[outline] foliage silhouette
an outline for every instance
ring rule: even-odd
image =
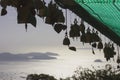
[[[76,73],[72,76],[73,80],[120,80],[120,71],[119,73],[120,69],[116,69],[115,71],[114,67],[113,67],[109,64],[108,63],[105,67],[105,69],[96,69],[93,67],[92,71],[91,69],[79,67],[75,72]]]
[[[79,67],[77,68],[73,76],[70,77],[70,76],[66,78],[60,78],[59,80],[120,80],[120,69],[113,69],[115,68],[110,65],[110,64],[106,64],[105,67],[106,68],[102,68],[96,69],[94,67],[91,69]],[[59,79],[57,79],[53,76],[51,76],[47,74],[39,74],[41,75],[35,74],[29,74],[26,79],[27,80],[57,80]]]
[[[39,74],[41,75],[35,74],[29,74],[26,79],[27,80],[58,80],[52,76],[51,76],[47,74]]]

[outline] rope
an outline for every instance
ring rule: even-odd
[[[119,54],[119,46],[117,46],[118,56],[119,57],[120,57]]]
[[[67,8],[66,10],[66,27],[67,25]],[[66,35],[67,33],[67,28],[66,30]]]

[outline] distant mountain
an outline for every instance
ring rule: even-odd
[[[0,53],[0,61],[23,61],[36,59],[40,60],[44,60],[57,59],[56,56],[58,56],[58,54],[49,52],[45,53],[35,52],[28,53],[22,54],[24,53],[20,54],[14,54],[7,52],[3,52],[5,53]]]

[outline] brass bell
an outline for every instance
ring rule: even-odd
[[[98,44],[98,49],[103,49],[103,44],[101,40]]]
[[[84,34],[85,32],[85,26],[83,22],[84,21],[81,21],[80,28],[81,33]]]
[[[75,19],[74,22],[75,23],[71,25],[71,29],[69,33],[70,37],[74,38],[74,37],[78,38],[76,37],[80,37],[80,28],[79,30],[80,27],[77,23],[77,19]]]
[[[90,31],[90,28],[88,26],[87,33],[85,33],[86,41],[84,42],[88,43],[91,43],[92,41],[92,35]]]
[[[120,67],[119,65],[117,65],[117,69],[119,69]]]
[[[97,31],[95,32],[93,28],[92,33],[92,41],[95,42],[99,42],[101,40],[99,36],[98,37],[98,32]]]
[[[69,46],[70,45],[70,41],[67,35],[67,34],[66,32],[65,37],[63,41],[63,45],[65,45]]]
[[[3,16],[7,14],[7,11],[4,7],[1,11],[1,16]]]
[[[62,30],[62,24],[55,24],[54,29],[57,33],[60,33]]]

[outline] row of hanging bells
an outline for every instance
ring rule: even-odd
[[[80,25],[78,25],[78,23],[77,19],[74,19],[74,24],[71,24],[70,31],[69,32],[69,36],[74,39],[75,38],[81,37],[80,40],[81,42],[86,43],[99,42],[101,41],[100,37],[98,36],[98,32],[97,31],[95,32],[93,28],[92,32],[92,34],[90,29],[88,26],[88,28],[85,32],[85,26],[83,21],[82,20]],[[81,36],[80,34],[81,32]]]
[[[80,41],[84,43],[91,43],[89,44],[96,42],[100,42],[101,40],[99,36],[98,37],[98,32],[96,31],[95,33],[94,28],[91,33],[91,31],[89,27],[88,27],[86,31],[87,32],[82,33]]]
[[[25,28],[27,32],[27,24],[29,23],[33,25],[35,28],[36,26],[37,22],[36,24],[36,19],[35,14],[36,16],[35,6],[33,0],[1,0],[0,3],[0,4],[2,8],[1,12],[1,16],[3,16],[7,14],[7,9],[6,11],[7,6],[11,6],[16,8],[17,10],[17,22],[20,24],[25,24]]]
[[[65,18],[63,14],[62,10],[59,9],[57,5],[58,4],[53,3],[53,1],[50,1],[50,2],[47,7],[46,4],[44,0],[1,0],[0,3],[1,7],[2,5],[1,16],[3,16],[7,14],[7,9],[6,11],[7,6],[12,6],[16,8],[17,8],[17,14],[18,12],[17,18],[17,22],[20,24],[25,24],[25,28],[27,32],[27,24],[29,23],[33,25],[35,28],[37,23],[35,15],[37,15],[42,18],[46,17],[45,19],[45,23],[53,25],[56,23],[63,23],[65,22]]]

